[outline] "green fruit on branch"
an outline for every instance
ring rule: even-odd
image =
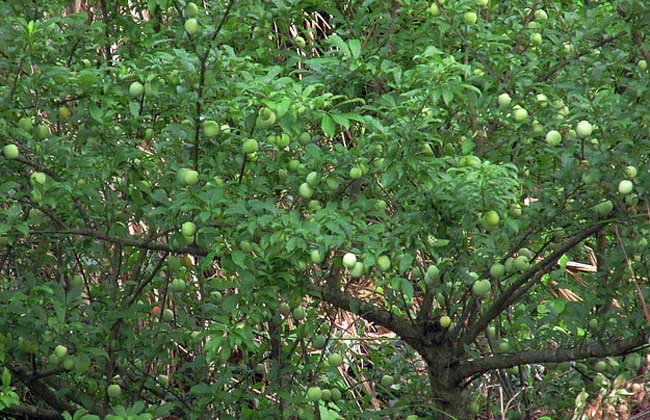
[[[488,296],[491,290],[491,284],[489,280],[485,279],[481,280],[478,280],[473,283],[472,288],[472,292],[475,296],[480,297],[484,297]]]
[[[381,255],[377,258],[376,262],[379,269],[384,272],[390,269],[391,265],[390,259],[387,255]]]
[[[624,359],[624,366],[628,368],[629,369],[636,371],[640,368],[642,363],[642,359],[640,355],[637,353],[631,353],[627,355],[626,355]]]
[[[643,71],[645,71],[646,70],[648,66],[647,65],[647,61],[644,59],[642,59],[637,62],[637,64],[638,68]]]
[[[305,182],[300,185],[298,191],[301,197],[308,199],[312,197],[314,192],[313,188],[307,183]]]
[[[244,141],[242,145],[242,149],[243,153],[247,154],[251,154],[257,152],[259,149],[258,142],[254,139],[248,139]]]
[[[171,291],[175,293],[181,293],[185,291],[186,287],[186,283],[183,279],[177,278],[171,281],[170,287]]]
[[[490,268],[490,275],[492,278],[497,279],[503,278],[506,272],[506,269],[504,265],[499,263],[494,263]]]
[[[141,97],[144,92],[144,88],[143,84],[137,81],[134,82],[129,85],[129,92],[130,96],[135,97]]]
[[[184,222],[181,227],[181,231],[182,235],[187,236],[191,236],[195,234],[196,232],[196,226],[193,222],[189,221],[188,222]]]
[[[337,388],[332,388],[331,390],[330,388],[331,397],[331,401],[335,402],[339,401],[342,397],[341,391]]]
[[[530,40],[531,44],[536,45],[534,46],[539,46],[543,43],[543,39],[541,34],[539,33],[534,33],[530,35]]]
[[[110,399],[115,399],[120,397],[121,395],[121,387],[117,384],[112,384],[107,387],[107,393]]]
[[[306,312],[300,305],[293,310],[292,314],[295,319],[299,321],[303,320],[306,316]]]
[[[503,339],[505,340],[501,340],[498,345],[498,349],[502,352],[508,352],[511,350],[511,346],[509,342],[510,341]]]
[[[562,46],[562,53],[566,56],[570,55],[574,52],[574,48],[572,44],[569,42],[565,42]]]
[[[216,121],[212,120],[203,121],[202,128],[205,136],[210,138],[218,136],[220,132],[220,127]]]
[[[308,174],[306,178],[306,182],[311,186],[313,187],[318,185],[320,181],[320,174],[314,171],[313,171]]]
[[[284,316],[288,316],[291,311],[290,305],[287,303],[284,302],[279,305],[279,310],[280,314]]]
[[[505,108],[511,105],[512,100],[509,94],[507,93],[503,93],[498,96],[497,101],[500,108]]]
[[[593,130],[593,126],[587,121],[584,120],[579,122],[576,126],[576,132],[579,137],[583,138],[587,137],[591,135]]]
[[[193,2],[189,2],[185,7],[185,16],[188,17],[194,17],[198,16],[199,11],[199,7],[194,3]]]
[[[19,151],[18,147],[14,144],[8,144],[3,147],[3,152],[4,156],[8,159],[17,159],[19,156]]]
[[[64,106],[61,106],[58,111],[58,114],[59,116],[62,120],[66,120],[70,118],[71,114],[71,112],[68,107]]]
[[[517,108],[513,110],[513,117],[516,122],[522,122],[526,120],[528,116],[528,111],[525,109],[521,107],[517,107]]]
[[[312,347],[316,349],[323,349],[325,346],[327,339],[327,337],[323,335],[318,335],[313,338],[312,343]]]
[[[193,185],[197,183],[199,179],[199,174],[198,172],[188,168],[180,168],[177,173],[176,177],[178,182],[182,184],[189,185]]]
[[[322,257],[320,252],[318,249],[314,249],[310,251],[310,258],[313,263],[318,263],[322,262]]]
[[[535,20],[540,21],[546,21],[548,18],[548,16],[544,9],[537,9],[534,14]]]
[[[353,268],[351,269],[350,269],[349,273],[352,278],[358,278],[362,276],[363,274],[364,267],[362,262],[356,262]]]
[[[46,179],[47,179],[45,174],[41,172],[33,172],[30,176],[30,181],[32,185],[43,185],[46,183]]]
[[[173,320],[174,314],[172,310],[168,308],[166,310],[165,308],[162,314],[162,320],[166,322],[170,322]]]
[[[596,387],[603,388],[608,386],[609,382],[605,375],[601,374],[603,373],[599,373],[594,376],[593,383]]]
[[[472,25],[476,23],[478,18],[478,14],[472,11],[468,11],[463,14],[463,19],[464,23],[468,25]]]
[[[630,194],[633,190],[634,186],[632,182],[628,180],[621,180],[618,186],[618,190],[620,194],[625,195]]]
[[[593,209],[599,216],[606,216],[612,212],[614,208],[612,201],[608,200],[594,206]]]
[[[48,127],[42,124],[40,124],[35,128],[35,133],[38,139],[44,139],[48,137],[49,135],[49,131]]]
[[[435,265],[430,265],[425,273],[425,283],[429,286],[433,286],[440,278],[440,272],[439,268]]]
[[[500,217],[498,213],[494,210],[490,210],[484,214],[482,219],[485,226],[488,227],[494,227],[498,225],[500,221]]]
[[[352,179],[358,179],[362,177],[363,173],[362,169],[359,167],[355,167],[357,166],[353,167],[352,167],[349,172],[349,177]]]
[[[387,388],[392,386],[394,384],[394,380],[393,376],[389,375],[383,375],[380,382],[382,386]]]
[[[529,249],[525,247],[522,247],[517,251],[518,255],[522,255],[530,259],[534,257],[534,253]]]
[[[636,177],[638,173],[637,168],[633,166],[627,166],[624,171],[627,177],[631,179]]]
[[[437,4],[436,3],[432,3],[430,7],[429,6],[428,11],[432,16],[437,17],[441,15],[441,12]]]
[[[332,395],[330,390],[328,389],[323,389],[321,393],[321,400],[326,401],[330,401]]]
[[[32,118],[28,117],[23,117],[19,119],[18,123],[19,127],[26,131],[30,131],[33,127],[33,122]]]
[[[357,260],[356,256],[352,253],[347,253],[342,257],[342,262],[344,267],[350,269],[354,268],[357,262]]]
[[[596,371],[604,373],[608,371],[609,366],[608,365],[605,361],[601,360],[597,362],[594,367]]]
[[[67,356],[63,361],[63,368],[68,371],[72,370],[74,367],[76,358],[69,356]]]
[[[53,353],[48,356],[48,364],[53,367],[55,367],[57,366],[61,363],[61,359],[60,358],[56,356],[57,355]]]
[[[313,212],[315,212],[321,209],[322,208],[321,205],[320,201],[316,200],[310,200],[308,204],[308,209]]]
[[[526,270],[530,267],[529,259],[527,256],[523,255],[518,255],[514,260],[514,265],[517,270],[522,271]]]
[[[304,38],[300,36],[295,36],[294,39],[295,44],[300,48],[305,48],[306,46],[306,42]]]
[[[545,139],[548,144],[552,146],[555,146],[560,144],[562,140],[562,136],[561,135],[558,131],[554,130],[550,130],[546,135]]]
[[[283,149],[289,146],[290,142],[290,137],[286,134],[284,133],[282,134],[276,138],[275,144],[281,149]]]
[[[326,178],[325,183],[327,188],[331,191],[336,191],[339,187],[340,183],[336,176],[332,175],[331,175]]]
[[[263,108],[258,111],[258,115],[256,121],[256,126],[260,128],[266,128],[270,127],[274,124],[276,120],[276,116],[274,112],[268,108]]]
[[[62,360],[66,357],[68,353],[68,349],[64,346],[62,345],[58,345],[55,347],[54,354],[61,360]]]
[[[196,33],[199,29],[199,23],[197,19],[195,18],[190,18],[185,21],[184,26],[185,31],[190,35],[192,35]]]
[[[309,387],[307,393],[307,397],[309,401],[316,402],[320,400],[322,395],[321,389],[318,387]]]
[[[521,216],[522,214],[522,209],[520,205],[518,204],[513,204],[510,208],[509,213],[512,217],[516,218]]]
[[[488,336],[492,339],[495,339],[496,337],[496,327],[492,326],[489,326],[487,332]]]
[[[298,140],[300,144],[305,145],[311,143],[312,139],[312,138],[309,133],[305,132],[304,132],[299,135]]]
[[[328,357],[328,361],[329,365],[333,367],[337,367],[341,365],[343,363],[343,359],[341,355],[337,353],[333,353]]]
[[[452,321],[450,317],[448,316],[442,316],[439,321],[439,323],[441,327],[446,329],[447,328],[450,326]]]

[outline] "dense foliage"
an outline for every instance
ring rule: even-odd
[[[502,413],[505,418],[536,418],[539,413],[577,418],[597,394],[624,398],[626,381],[636,381],[648,336],[648,200],[650,8],[643,0],[448,1],[231,1],[119,0],[81,1],[0,2],[0,208],[0,359],[3,365],[0,412],[11,416],[47,419],[256,418],[468,418],[477,413]]]

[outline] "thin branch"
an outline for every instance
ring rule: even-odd
[[[199,76],[199,82],[197,92],[197,98],[195,110],[195,119],[194,123],[195,127],[192,160],[193,158],[193,169],[198,171],[199,165],[200,137],[200,124],[202,109],[203,97],[205,85],[205,76],[207,68],[207,60],[212,49],[214,40],[216,39],[229,15],[235,0],[230,0],[219,24],[210,38],[208,46],[203,54],[199,56],[200,65]],[[197,54],[198,56],[198,49],[196,49]]]
[[[39,235],[72,235],[90,237],[99,240],[122,246],[132,247],[154,251],[160,251],[175,254],[188,254],[202,256],[207,256],[209,252],[196,246],[182,247],[173,246],[168,244],[149,240],[140,240],[132,237],[128,238],[122,238],[111,236],[101,232],[88,229],[68,229],[70,230],[38,231],[34,231],[30,234]]]
[[[607,221],[599,221],[594,224],[584,229],[565,242],[563,245],[550,255],[521,275],[521,277],[502,292],[494,302],[472,327],[467,332],[462,338],[462,344],[470,344],[476,337],[482,331],[488,326],[489,322],[493,320],[520,296],[531,287],[542,275],[551,270],[561,256],[587,238],[605,227]]]
[[[420,335],[416,327],[407,319],[398,316],[376,305],[353,297],[337,289],[314,285],[308,285],[307,289],[311,295],[336,307],[351,312],[356,313],[363,318],[376,324],[386,327],[398,335],[413,347],[417,349],[421,347],[421,342]]]
[[[54,410],[45,409],[29,405],[17,405],[8,407],[0,411],[0,415],[6,415],[12,418],[40,420],[62,420],[65,418]]]

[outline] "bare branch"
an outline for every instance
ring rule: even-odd
[[[554,363],[581,360],[591,358],[600,358],[625,354],[649,344],[650,332],[645,332],[640,335],[605,343],[592,343],[569,348],[550,349],[501,354],[473,361],[461,363],[456,372],[458,379],[465,378],[492,370],[506,368],[534,363]]]
[[[356,313],[363,318],[369,321],[387,328],[394,332],[416,349],[420,348],[420,335],[415,325],[405,318],[396,315],[376,305],[353,297],[334,288],[313,285],[309,285],[308,290],[311,295],[336,307],[351,312]]]

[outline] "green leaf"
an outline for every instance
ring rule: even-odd
[[[400,286],[401,290],[404,295],[408,296],[409,300],[413,298],[414,291],[414,288],[411,282],[403,278]]]
[[[325,114],[323,114],[321,121],[321,128],[324,134],[325,134],[330,137],[334,137],[335,134],[336,124],[333,119],[329,115]]]
[[[3,368],[2,377],[2,384],[4,388],[8,388],[10,386],[11,382],[11,375],[8,369],[7,368]]]
[[[357,39],[352,39],[348,41],[348,43],[350,52],[353,58],[357,59],[360,57],[361,53],[361,41]]]
[[[345,42],[341,37],[335,34],[327,38],[328,42],[336,47],[346,56],[350,56],[350,51],[347,44]]]

